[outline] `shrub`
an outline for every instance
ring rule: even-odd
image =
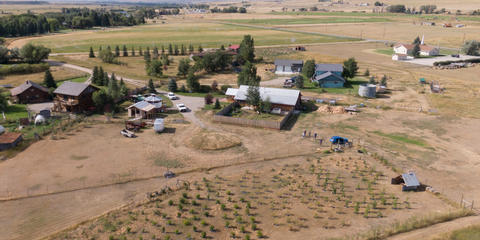
[[[49,69],[49,65],[48,63],[28,64],[24,63],[22,64],[2,65],[0,67],[0,75],[21,74],[27,74],[32,73],[43,72]]]

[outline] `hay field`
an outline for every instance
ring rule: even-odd
[[[15,87],[23,83],[28,80],[38,83],[42,83],[44,76],[44,71],[39,73],[27,74],[15,75],[11,75],[0,77],[0,84],[10,84]],[[49,68],[56,82],[63,81],[69,79],[73,79],[85,76],[86,74],[77,70],[69,69],[62,67],[54,66]]]
[[[203,48],[219,47],[222,45],[239,44],[245,34],[251,34],[255,39],[256,46],[301,43],[315,43],[344,41],[346,40],[332,37],[268,30],[243,27],[211,23],[182,21],[181,22],[167,21],[167,24],[153,24],[127,28],[123,28],[93,31],[80,31],[75,33],[52,35],[40,37],[32,38],[28,40],[36,44],[41,44],[52,49],[53,52],[87,52],[91,45],[96,49],[100,46],[111,46],[120,45],[149,47],[171,44],[183,44],[187,45],[192,44],[196,47],[201,44]],[[293,38],[296,42],[291,42]]]

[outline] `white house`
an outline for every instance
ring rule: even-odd
[[[408,55],[404,54],[395,54],[392,56],[392,60],[397,61],[401,61],[408,60]]]
[[[396,44],[393,48],[394,51],[396,55],[412,55],[415,45],[411,44]],[[420,44],[420,55],[423,56],[435,56],[439,55],[439,48],[424,44]]]

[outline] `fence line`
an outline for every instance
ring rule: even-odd
[[[249,119],[233,117],[225,116],[227,113],[231,112],[233,108],[236,103],[232,103],[223,109],[213,116],[213,120],[217,122],[246,126],[258,127],[265,128],[275,129],[280,130],[291,116],[293,111],[290,111],[281,121],[265,120],[261,120]]]

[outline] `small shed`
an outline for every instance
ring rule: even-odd
[[[19,142],[21,142],[23,138],[21,133],[13,132],[6,132],[0,135],[0,151],[6,150],[17,146]]]
[[[402,189],[402,191],[415,191],[420,187],[420,183],[415,173],[413,172],[409,172],[400,175],[394,178],[392,178],[391,183],[394,184],[403,184]]]

